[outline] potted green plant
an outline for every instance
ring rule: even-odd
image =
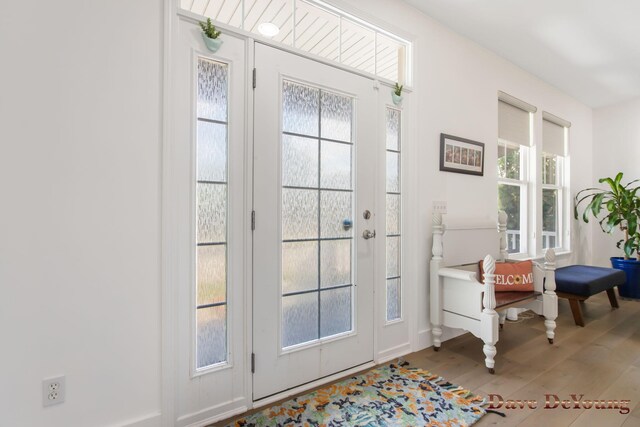
[[[398,85],[400,84],[396,82],[394,88],[392,92],[392,98],[393,102],[395,105],[399,105],[402,103],[403,97],[402,98],[403,85]]]
[[[220,47],[223,41],[219,37],[221,33],[220,31],[216,30],[216,28],[212,23],[211,19],[208,17],[206,22],[200,22],[199,24],[202,30],[202,34],[204,41],[206,45],[209,50],[215,53]]]
[[[640,198],[637,193],[640,188],[637,184],[639,180],[634,180],[625,185],[621,183],[624,173],[618,173],[615,178],[602,178],[598,182],[607,184],[608,188],[604,189],[598,188],[588,188],[576,193],[574,208],[574,217],[578,219],[578,210],[583,206],[582,218],[584,222],[589,223],[589,216],[592,216],[598,220],[600,227],[604,232],[611,234],[614,230],[620,229],[625,237],[617,242],[617,247],[623,250],[624,257],[611,257],[611,261],[613,268],[624,270],[627,278],[626,284],[618,287],[620,297],[640,299],[640,233],[638,228],[640,221]]]

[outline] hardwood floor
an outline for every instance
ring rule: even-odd
[[[430,348],[405,357],[414,366],[422,367],[446,378],[451,382],[462,386],[486,397],[490,394],[499,394],[506,400],[534,400],[538,402],[537,409],[499,409],[506,417],[489,413],[476,424],[480,427],[492,425],[513,426],[598,426],[640,426],[640,302],[620,300],[620,309],[612,310],[606,294],[602,293],[587,300],[582,307],[586,325],[582,327],[575,326],[568,301],[560,299],[555,341],[553,345],[548,344],[544,331],[543,319],[530,313],[522,313],[528,319],[507,323],[500,333],[500,340],[497,344],[496,375],[489,374],[485,367],[481,341],[469,334],[464,335],[443,343],[440,352],[435,352]],[[546,393],[556,395],[562,400],[571,399],[570,394],[584,395],[583,400],[630,400],[628,414],[620,414],[619,409],[544,409]]]
[[[551,346],[546,339],[543,318],[524,312],[518,322],[507,321],[497,344],[496,375],[489,374],[485,366],[481,340],[469,334],[444,342],[438,353],[429,348],[404,357],[413,366],[428,370],[480,395],[499,394],[505,399],[538,401],[538,409],[499,409],[506,417],[488,413],[475,426],[481,427],[493,425],[509,426],[586,427],[640,426],[640,302],[620,300],[620,308],[612,311],[606,293],[601,293],[584,302],[582,308],[586,327],[576,326],[567,300],[560,298],[555,341]],[[544,409],[546,393],[556,395],[562,400],[571,399],[570,394],[584,395],[583,400],[630,400],[628,414],[621,414],[618,409]],[[224,425],[232,420],[214,424]]]

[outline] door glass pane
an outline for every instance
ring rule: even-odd
[[[386,215],[387,231],[387,235],[394,235],[399,234],[400,206],[400,195],[394,194],[387,194],[386,199]]]
[[[199,57],[198,64],[198,86],[197,109],[197,115],[199,119],[215,120],[225,122],[227,121],[227,108],[228,66],[229,65]]]
[[[226,218],[227,188],[225,184],[216,184],[200,183],[197,186],[198,216],[198,243],[217,243],[226,241]]]
[[[283,188],[282,196],[283,204],[282,214],[283,236],[284,240],[317,238],[318,234],[318,190],[301,190],[297,189]]]
[[[321,237],[326,238],[340,238],[352,236],[352,229],[345,229],[344,224],[345,219],[352,219],[351,205],[352,193],[340,191],[321,191]]]
[[[387,282],[386,305],[386,321],[401,319],[401,296],[400,287],[401,265],[400,253],[401,243],[401,215],[400,211],[401,201],[401,184],[400,180],[401,162],[401,155],[400,151],[401,145],[401,111],[391,108],[386,109],[386,189],[387,193],[386,200],[386,272]]]
[[[318,339],[319,335],[318,324],[319,311],[318,296],[317,292],[282,297],[283,313],[283,347],[286,347],[311,341]]]
[[[321,102],[322,138],[347,142],[351,142],[352,123],[351,121],[353,105],[352,98],[323,91],[321,98]]]
[[[197,140],[197,164],[198,180],[203,181],[215,181],[222,182],[226,181],[227,135],[227,124],[214,123],[203,121],[198,121],[197,128],[198,133]]]
[[[200,57],[197,64],[196,173],[196,255],[196,369],[201,369],[227,361],[227,217],[228,197],[227,184],[228,154],[228,65],[220,62]]]
[[[307,242],[283,242],[283,275],[282,282],[283,294],[318,288],[318,241],[309,241]]]
[[[353,125],[353,99],[348,97],[292,82],[284,81],[283,86],[282,183],[282,236],[283,240],[282,267],[283,347],[293,346],[351,330],[352,325],[353,217],[353,175],[352,160],[354,143],[351,130]]]
[[[401,317],[400,306],[400,279],[399,278],[395,279],[387,279],[387,320],[392,320],[397,319]]]
[[[351,154],[352,144],[335,143],[326,141],[322,141],[321,170],[322,168],[321,179],[321,187],[328,189],[351,189]]]
[[[322,268],[321,275],[321,287],[329,287],[350,284],[352,283],[351,274],[351,239],[346,239],[342,240],[326,240],[321,242],[321,264]]]
[[[197,251],[197,265],[198,277],[197,302],[198,306],[209,304],[226,302],[226,245],[221,244],[219,245],[198,246]]]
[[[226,305],[221,305],[217,306],[197,309],[197,348],[196,352],[197,358],[197,367],[205,367],[226,361],[227,357],[226,318]]]
[[[322,338],[331,336],[337,334],[347,332],[351,330],[352,308],[351,300],[352,286],[343,288],[323,290],[320,294],[321,318],[320,335]]]
[[[301,135],[312,136],[319,136],[319,100],[320,90],[315,88],[287,81],[283,83],[283,131]]]
[[[284,134],[283,137],[283,145],[282,149],[283,161],[283,186],[291,186],[317,188],[318,184],[318,141],[315,139],[293,136]]]

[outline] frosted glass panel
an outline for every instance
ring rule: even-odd
[[[325,238],[348,237],[352,237],[352,229],[346,231],[343,226],[344,219],[352,219],[351,203],[352,193],[340,191],[321,191],[321,237]]]
[[[351,245],[352,239],[346,240],[329,240],[321,242],[321,287],[328,287],[347,284],[351,284]]]
[[[400,275],[400,269],[399,271],[400,261],[400,236],[396,237],[387,237],[387,260],[386,277],[395,277]]]
[[[400,232],[399,224],[400,216],[400,195],[395,195],[387,194],[386,199],[387,202],[386,207],[387,212],[386,218],[387,234],[399,234]]]
[[[400,113],[398,110],[387,108],[386,129],[386,146],[388,150],[400,151]]]
[[[198,131],[197,144],[197,179],[201,181],[226,181],[227,169],[227,125],[202,121],[198,121],[197,127]]]
[[[401,300],[400,283],[400,279],[388,279],[387,282],[387,320],[392,320],[397,319],[401,317]]]
[[[198,86],[197,117],[202,118],[227,122],[227,93],[228,65],[203,58],[198,58]]]
[[[287,242],[283,243],[282,266],[283,271],[282,284],[282,293],[288,293],[318,288],[318,241],[312,241],[310,242]]]
[[[198,214],[197,219],[198,224],[197,239],[197,243],[205,243],[226,242],[226,210],[227,188],[226,184],[197,184],[197,198],[198,202],[197,209]]]
[[[352,287],[338,289],[321,291],[320,294],[321,303],[320,326],[321,337],[326,337],[346,332],[351,330],[352,307],[351,300]]]
[[[348,97],[323,91],[321,97],[321,124],[321,134],[322,138],[337,140],[347,142],[351,142],[353,101],[351,97]]]
[[[286,347],[318,339],[318,295],[316,291],[312,293],[282,297],[283,315],[283,329],[282,331],[283,347]]]
[[[197,310],[197,368],[200,368],[226,361],[227,357],[226,320],[226,306],[219,306],[200,309]]]
[[[282,192],[283,204],[282,212],[283,240],[318,238],[318,190],[303,190],[283,188]]]
[[[197,248],[197,305],[201,305],[224,302],[226,301],[226,245],[215,245],[211,246],[201,246]]]
[[[283,131],[310,136],[318,136],[319,128],[319,90],[311,87],[297,84],[288,81],[284,81],[283,86]]]
[[[400,193],[400,178],[399,174],[400,160],[400,154],[395,152],[390,152],[388,151],[386,155],[387,157],[387,181],[386,186],[388,192]]]
[[[282,150],[283,186],[311,187],[318,188],[318,141],[314,139],[292,136],[283,134],[283,152]]]
[[[322,141],[321,156],[321,187],[332,189],[351,189],[351,154],[352,146],[348,144],[335,143],[326,141]]]

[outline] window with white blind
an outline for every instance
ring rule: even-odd
[[[387,214],[386,237],[386,318],[388,322],[400,319],[402,314],[401,269],[401,111],[387,106],[386,113],[386,209]]]
[[[563,238],[566,212],[565,191],[566,163],[568,123],[558,120],[553,121],[552,116],[547,113],[543,113],[542,182],[542,200],[541,204],[542,214],[542,249],[553,248],[561,248],[565,246]]]
[[[499,104],[497,177],[498,175],[498,208],[507,212],[507,249],[509,253],[526,253],[528,249],[527,244],[528,222],[527,218],[529,183],[529,151],[531,143],[531,114],[536,108],[505,94],[500,97]]]

